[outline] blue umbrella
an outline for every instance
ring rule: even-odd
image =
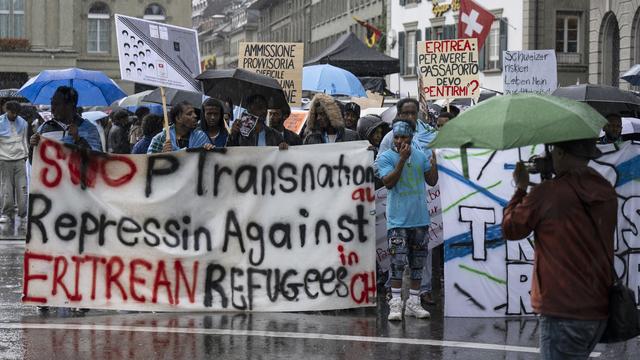
[[[307,66],[303,68],[303,90],[315,92],[322,92],[331,95],[343,95],[361,97],[366,97],[366,92],[359,79],[349,71],[327,64]]]
[[[25,83],[19,91],[21,95],[28,99],[34,104],[42,104],[49,105],[52,95],[59,86],[70,86],[77,90],[79,97],[78,102],[78,106],[108,106],[115,101],[126,96],[126,95],[114,81],[101,72],[85,70],[73,68],[58,70],[45,70]]]
[[[621,79],[623,79],[635,86],[636,86],[640,85],[640,64],[636,64],[621,76]]]

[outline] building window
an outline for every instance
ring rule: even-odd
[[[105,3],[99,2],[93,4],[90,9],[88,15],[87,51],[91,53],[106,53],[110,51],[110,11],[108,6]]]
[[[575,15],[558,14],[556,18],[556,51],[564,53],[578,53],[580,49],[579,48],[579,16]]]
[[[406,33],[405,59],[406,63],[404,75],[415,75],[416,44],[416,31],[410,31]]]
[[[152,21],[163,22],[166,20],[166,14],[165,10],[161,5],[157,4],[154,3],[147,6],[144,12],[143,19]]]
[[[0,0],[0,38],[25,38],[24,20],[25,18],[24,7],[24,0]]]
[[[507,18],[501,18],[493,22],[491,29],[480,52],[480,67],[484,70],[501,70],[502,66],[502,52],[507,50]]]

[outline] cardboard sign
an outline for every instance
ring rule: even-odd
[[[308,114],[308,111],[304,110],[292,110],[290,115],[284,122],[284,127],[291,131],[297,133],[295,134],[300,134],[306,122]]]
[[[557,87],[557,71],[556,54],[554,50],[533,50],[529,51],[503,51],[503,72],[504,94],[525,93],[532,93],[551,94]]]
[[[445,247],[445,316],[462,317],[489,317],[533,315],[530,297],[535,245],[533,234],[519,241],[504,241],[501,229],[503,210],[515,191],[512,182],[512,174],[516,162],[542,152],[542,145],[519,150],[498,151],[469,149],[469,180],[463,177],[458,150],[444,149],[438,152],[439,180],[442,196]],[[614,185],[619,196],[618,226],[615,237],[615,264],[618,276],[639,296],[640,282],[640,237],[636,230],[640,225],[640,182],[640,143],[625,142],[618,149],[612,144],[608,149],[602,148],[604,155],[590,164]],[[539,177],[533,177],[532,181],[539,183]]]
[[[307,311],[374,306],[376,297],[375,260],[375,219],[374,215],[372,153],[364,142],[304,146],[292,151],[253,147],[230,148],[224,153],[183,151],[151,155],[91,155],[75,152],[60,143],[43,139],[34,153],[30,198],[29,234],[24,259],[23,302],[34,305],[153,311]]]
[[[242,42],[239,45],[238,62],[238,67],[271,77],[278,80],[291,107],[297,107],[301,106],[302,91],[302,75],[303,67],[304,47],[304,43],[266,43],[254,42],[250,43]]]
[[[417,42],[418,56],[418,70],[420,81],[421,91],[425,100],[464,98],[480,98],[480,89],[477,38],[463,39],[437,40]]]
[[[198,37],[195,30],[116,14],[115,19],[121,79],[154,86],[172,88],[194,92],[202,92],[201,85],[195,78],[201,71]]]

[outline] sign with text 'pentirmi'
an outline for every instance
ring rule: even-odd
[[[115,14],[116,33],[121,79],[154,86],[171,88],[194,92],[201,92],[201,84],[195,78],[201,71],[198,37],[196,30]]]
[[[417,42],[418,56],[417,70],[420,81],[420,90],[426,100],[465,98],[479,98],[480,89],[477,39],[473,38],[463,39],[437,40]]]
[[[277,80],[281,85],[288,102],[291,107],[297,107],[301,106],[302,89],[302,78],[304,51],[304,43],[282,43],[242,42],[239,44],[238,63],[238,67],[271,77]]]
[[[224,152],[179,152],[151,155],[92,155],[76,152],[56,142],[44,139],[35,151],[29,202],[30,218],[24,262],[23,301],[28,304],[90,308],[159,311],[305,311],[374,306],[376,296],[375,261],[375,200],[373,184],[372,155],[365,142],[307,146],[282,152],[275,148],[232,148]]]

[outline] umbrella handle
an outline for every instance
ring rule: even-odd
[[[170,135],[167,108],[166,95],[164,87],[161,86],[160,88],[162,103],[164,120],[163,124],[166,137],[166,142],[171,142]]]

